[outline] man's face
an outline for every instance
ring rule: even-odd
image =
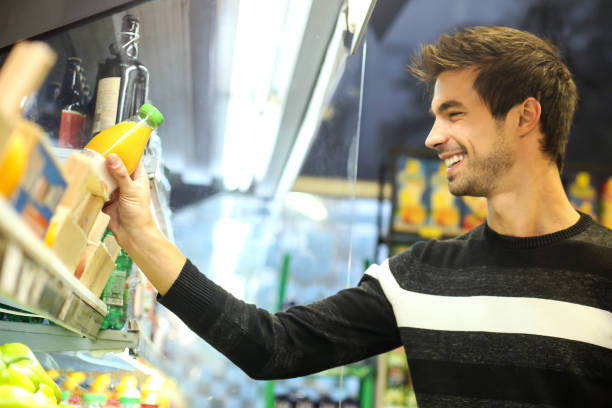
[[[477,73],[472,70],[463,70],[459,71],[446,71],[438,76],[430,109],[436,120],[425,142],[428,147],[436,150],[440,159],[445,161],[447,166],[447,176],[451,193],[455,195],[490,196],[500,184],[515,162],[513,149],[504,129],[505,121],[497,121],[472,86]]]

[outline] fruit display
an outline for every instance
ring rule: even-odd
[[[427,215],[427,208],[425,204],[424,197],[426,187],[424,162],[418,159],[412,158],[407,158],[404,160],[400,160],[398,164],[398,170],[396,178],[397,188],[397,208],[398,222],[407,225],[419,225],[425,222]]]
[[[456,229],[459,227],[460,215],[460,211],[457,197],[451,194],[448,188],[448,181],[446,177],[446,172],[447,166],[443,163],[438,163],[436,167],[434,162],[434,170],[430,172],[429,183],[431,187],[430,206],[430,224],[443,228]]]
[[[26,345],[19,343],[7,343],[0,346],[0,408],[31,408],[67,407],[62,402],[62,395],[60,389],[43,368],[33,353]]]
[[[486,204],[482,206],[483,199],[471,197],[467,197],[463,200],[450,193],[446,173],[447,168],[445,164],[435,159],[420,158],[408,155],[398,155],[395,161],[396,169],[394,188],[395,212],[393,216],[393,228],[395,232],[413,234],[418,234],[425,238],[435,238],[460,234],[484,222],[486,215]]]

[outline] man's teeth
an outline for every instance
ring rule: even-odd
[[[455,155],[445,160],[445,163],[447,167],[449,167],[464,159],[464,155]]]

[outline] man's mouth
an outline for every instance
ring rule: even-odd
[[[456,165],[461,162],[462,162],[466,155],[462,154],[456,154],[451,157],[444,160],[445,163],[448,169]]]

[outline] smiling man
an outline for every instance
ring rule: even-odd
[[[453,194],[485,196],[489,207],[486,223],[455,239],[423,242],[367,270],[358,286],[311,304],[291,308],[275,315],[234,298],[204,275],[158,232],[149,210],[148,181],[140,168],[131,179],[120,161],[111,155],[107,163],[120,188],[119,198],[107,207],[116,238],[160,292],[159,301],[179,316],[190,328],[256,379],[296,377],[353,362],[402,346],[406,349],[419,407],[609,407],[612,399],[612,232],[570,206],[559,177],[577,98],[572,76],[551,44],[529,33],[504,27],[474,27],[441,37],[437,44],[424,45],[410,69],[420,78],[433,85],[431,111],[435,120],[426,142],[448,166],[449,187]]]

